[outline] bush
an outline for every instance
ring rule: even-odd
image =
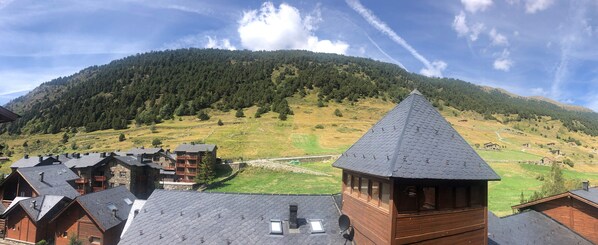
[[[119,138],[119,142],[122,142],[126,140],[126,138],[124,134],[122,133],[120,133]]]
[[[567,158],[563,160],[563,163],[573,168],[574,166],[574,162],[568,158]]]
[[[38,245],[49,245],[49,244],[45,239],[44,241],[43,239],[39,241],[35,244]]]
[[[287,120],[287,114],[285,113],[280,113],[278,118],[283,121]]]
[[[239,118],[245,117],[245,116],[242,109],[238,109],[235,114],[236,117]]]
[[[343,116],[342,112],[338,109],[335,109],[334,114],[334,115],[338,117],[342,117]]]
[[[220,118],[217,123],[219,127],[220,126],[223,126],[224,124]]]
[[[162,141],[158,138],[154,138],[152,141],[152,145],[155,147],[162,145]]]
[[[322,124],[318,124],[314,127],[317,129],[324,129],[324,126]]]
[[[210,119],[209,115],[202,110],[203,111],[200,111],[198,115],[198,119],[201,121],[206,121]]]

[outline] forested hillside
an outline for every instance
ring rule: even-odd
[[[548,116],[561,121],[567,128],[594,136],[598,135],[598,113],[568,110],[549,102],[512,96],[497,90],[489,90],[473,84],[453,79],[430,78],[408,72],[395,65],[367,59],[302,51],[276,51],[266,52],[182,49],[140,54],[114,61],[106,65],[90,67],[72,76],[59,78],[44,84],[28,94],[11,102],[6,106],[23,116],[20,120],[2,126],[1,131],[13,134],[26,133],[57,133],[63,130],[83,127],[87,132],[105,129],[123,129],[131,122],[142,124],[159,123],[174,116],[195,115],[207,107],[223,111],[243,109],[257,104],[259,108],[254,116],[270,111],[278,112],[280,120],[293,113],[286,99],[296,94],[303,95],[313,92],[318,93],[319,105],[323,106],[330,101],[340,102],[345,101],[354,102],[364,98],[375,97],[398,102],[414,88],[418,89],[438,107],[450,106],[462,111],[469,110],[483,114],[488,119],[493,120],[492,114],[518,114],[517,120]]]

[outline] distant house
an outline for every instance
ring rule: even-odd
[[[561,155],[562,154],[560,149],[552,149],[549,151],[553,154],[557,155]]]
[[[540,161],[540,164],[545,165],[551,165],[554,161],[555,163],[555,159],[554,158],[546,157],[542,157]]]
[[[543,214],[555,220],[594,243],[598,243],[598,188],[594,187],[589,187],[589,182],[585,181],[582,189],[570,191],[560,194],[525,203],[511,207],[521,212],[528,210],[532,210]]]
[[[5,217],[6,228],[5,239],[29,243],[35,243],[41,240],[51,240],[54,235],[54,231],[53,226],[49,225],[49,221],[63,208],[67,206],[71,199],[65,196],[43,195],[17,201],[6,210],[2,216]]]
[[[525,143],[521,145],[526,148],[530,148],[531,144],[529,143]]]
[[[109,245],[118,243],[132,205],[135,200],[135,196],[124,187],[119,187],[79,196],[51,220],[51,223],[55,225],[54,239],[56,245],[65,245],[69,244],[69,236],[75,236],[86,244]]]
[[[490,150],[500,150],[501,146],[499,144],[491,142],[486,142],[488,143],[484,143],[483,147],[485,148],[483,149]]]
[[[156,244],[256,244],[264,245],[275,244],[348,244],[339,233],[338,221],[340,212],[332,195],[281,195],[259,194],[243,194],[156,190],[139,210],[119,243],[121,245]]]
[[[342,213],[348,216],[355,232],[354,243],[359,244],[487,244],[487,182],[501,179],[492,169],[426,99],[419,92],[414,91],[380,120],[373,127],[345,152],[340,156],[333,166],[342,169]]]
[[[574,142],[568,142],[568,145],[571,146],[575,147],[578,145]]]
[[[0,123],[12,122],[19,118],[20,116],[5,108],[1,106],[0,107]]]
[[[468,122],[468,120],[466,119],[462,119],[457,122]]]
[[[549,142],[551,143],[548,143],[545,145],[550,146],[554,146],[557,144],[553,142]]]
[[[81,155],[80,153],[76,153],[72,159],[63,163],[80,177],[75,181],[79,193],[83,194],[100,191],[119,186],[124,186],[139,198],[147,198],[155,188],[155,184],[159,179],[159,175],[160,167],[152,162],[147,162],[142,160],[141,156],[136,157],[130,156],[120,156],[110,153],[101,152],[103,153],[94,153]]]
[[[177,147],[174,151],[176,158],[176,175],[179,181],[186,182],[194,182],[195,177],[197,173],[198,168],[198,164],[202,162],[204,156],[211,154],[216,160],[217,154],[217,146],[212,144],[198,144],[192,143],[190,144],[182,144]]]
[[[166,151],[161,148],[150,148],[140,147],[138,148],[134,148],[128,151],[125,155],[139,158],[144,162],[151,162],[158,165],[160,168],[160,180],[167,181],[176,181],[175,167],[176,159],[175,155],[171,154],[170,150],[168,148]]]
[[[27,154],[25,154],[24,157],[18,160],[11,165],[11,169],[14,171],[19,168],[32,167],[49,165],[56,164],[60,164],[61,162],[53,156],[43,156],[39,155],[36,157],[31,157]]]

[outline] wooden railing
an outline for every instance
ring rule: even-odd
[[[101,182],[106,181],[107,177],[106,179],[106,176],[94,176],[94,181]]]
[[[84,178],[79,178],[75,180],[75,183],[80,184],[86,184],[88,181],[88,179]]]

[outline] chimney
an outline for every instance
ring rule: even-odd
[[[106,156],[106,152],[101,152],[100,155],[101,158],[105,158]]]
[[[36,208],[36,200],[33,200],[31,203],[30,207],[34,209]]]
[[[27,155],[26,153],[24,156],[25,159],[28,159],[29,157],[28,153]]]
[[[291,203],[289,207],[290,214],[289,217],[289,228],[292,229],[297,229],[298,227],[297,215],[298,209],[298,204],[296,203]]]
[[[59,160],[60,155],[58,153],[55,158],[57,160]]]
[[[166,149],[166,153],[170,153],[170,149]]]
[[[141,163],[143,163],[143,154],[139,154],[138,156],[137,154],[137,160]]]
[[[69,157],[69,153],[65,153],[64,155],[67,159]]]
[[[39,178],[40,182],[44,182],[44,172],[40,172],[39,174]]]
[[[585,181],[583,181],[582,184],[582,189],[586,191],[589,191],[589,181],[587,180]]]
[[[42,155],[38,155],[39,159],[39,162],[42,162],[43,160],[43,156]]]

